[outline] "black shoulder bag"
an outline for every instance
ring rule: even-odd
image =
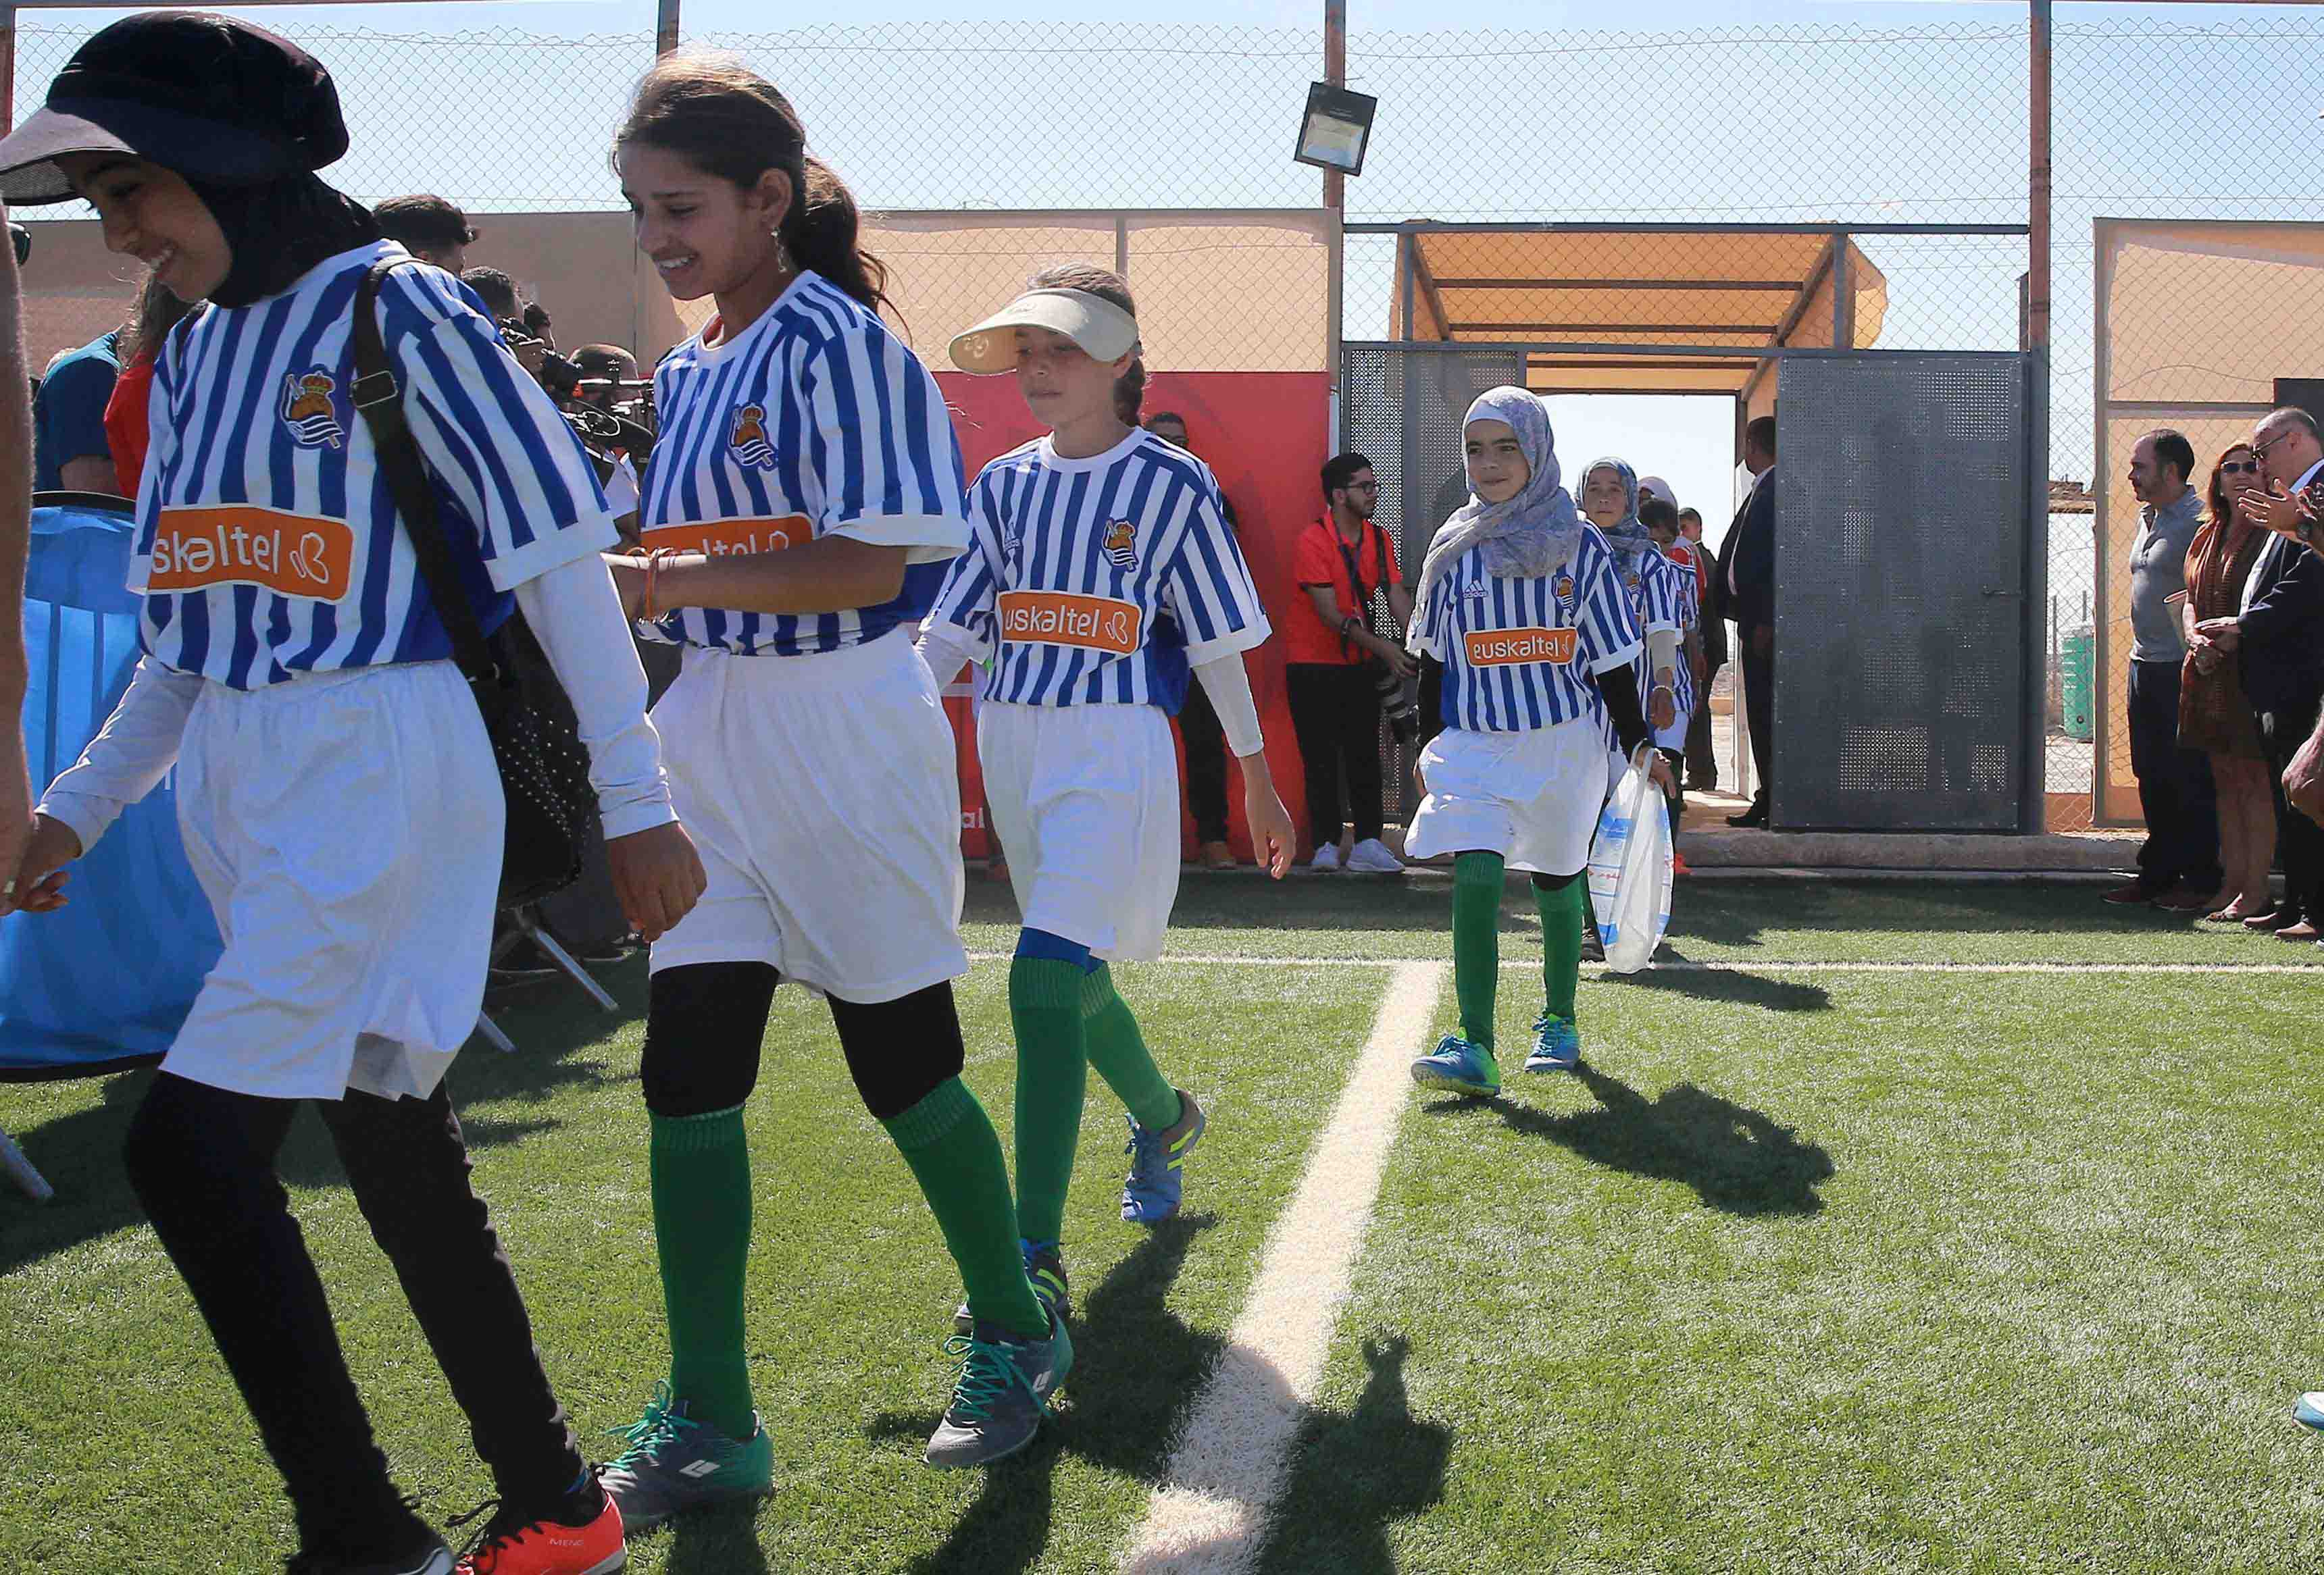
[[[597,813],[586,749],[578,735],[574,708],[520,611],[515,611],[490,637],[484,633],[443,528],[422,456],[410,428],[378,326],[376,299],[388,272],[414,260],[396,257],[374,263],[355,292],[353,332],[355,378],[350,397],[372,434],[379,472],[385,478],[436,611],[452,642],[455,662],[468,683],[491,740],[507,806],[499,901],[503,909],[534,902],[576,880]]]

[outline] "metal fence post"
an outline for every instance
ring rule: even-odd
[[[657,0],[656,57],[669,53],[678,47],[679,41],[680,15],[680,0]]]

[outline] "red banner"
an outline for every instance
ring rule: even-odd
[[[1212,467],[1237,515],[1239,538],[1270,621],[1279,629],[1295,608],[1294,552],[1298,534],[1321,513],[1320,472],[1328,453],[1328,377],[1320,373],[1157,373],[1148,383],[1145,409],[1149,415],[1170,410],[1185,419],[1190,447]],[[980,378],[948,371],[936,375],[953,416],[971,478],[987,463],[1047,430],[1028,411],[1011,377]],[[1287,710],[1279,640],[1272,640],[1247,659],[1275,783],[1296,821],[1304,822],[1303,777]],[[965,687],[947,694],[946,705],[959,743],[964,855],[982,858],[987,853],[986,820]],[[1228,793],[1231,845],[1240,858],[1250,857],[1238,775],[1231,766]],[[1183,835],[1191,852],[1194,829],[1188,815]]]

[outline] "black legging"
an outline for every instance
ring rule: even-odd
[[[124,1150],[130,1183],[192,1294],[284,1480],[306,1550],[377,1553],[418,1527],[396,1493],[346,1363],[321,1284],[273,1165],[300,1101],[232,1093],[162,1072],[134,1117]],[[586,1465],[547,1380],[520,1294],[483,1202],[471,1190],[466,1142],[442,1086],[427,1100],[389,1100],[351,1091],[343,1100],[313,1101],[334,1141],[361,1212],[395,1270],[414,1313],[508,1505],[549,1513],[580,1478]]]
[[[669,968],[652,975],[641,1074],[649,1110],[666,1119],[704,1114],[741,1105],[756,1084],[761,1045],[779,973],[771,964],[721,962]],[[827,998],[837,1036],[860,1096],[875,1119],[890,1120],[963,1071],[965,1049],[949,981],[887,1002],[864,1004]]]

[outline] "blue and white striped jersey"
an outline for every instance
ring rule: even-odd
[[[302,673],[444,659],[451,652],[375,457],[369,430],[353,406],[352,299],[369,266],[402,248],[379,242],[325,261],[288,290],[240,309],[211,309],[168,339],[158,360],[149,409],[152,441],[141,489],[130,587],[143,594],[143,642],[160,664],[241,689],[259,689]],[[392,273],[379,294],[380,324],[410,427],[434,480],[442,523],[468,574],[470,594],[488,630],[506,617],[515,585],[616,542],[614,525],[586,455],[545,391],[518,365],[475,297],[447,272],[415,265]]]
[[[998,651],[983,686],[986,700],[1025,705],[1150,704],[1175,714],[1184,700],[1192,666],[1256,648],[1272,632],[1210,471],[1199,458],[1141,429],[1102,455],[1083,459],[1059,458],[1047,437],[1023,446],[987,465],[969,491],[972,544],[944,586],[930,622],[961,631],[978,662]]]
[[[908,549],[904,584],[896,598],[881,605],[812,616],[687,608],[660,620],[653,628],[666,640],[742,655],[806,656],[867,643],[903,623],[917,625],[969,538],[963,502],[963,461],[946,408],[931,375],[878,316],[811,271],[800,274],[770,309],[731,340],[706,345],[716,322],[663,358],[653,378],[660,429],[639,517],[645,546],[721,554],[778,551],[831,534]]]
[[[1641,649],[1638,629],[1616,572],[1612,552],[1596,528],[1584,524],[1569,560],[1547,576],[1508,577],[1488,573],[1480,548],[1465,552],[1432,593],[1422,648],[1444,665],[1442,717],[1450,728],[1492,732],[1533,731],[1579,719],[1604,726],[1602,702],[1590,677],[1634,661]]]
[[[1642,635],[1662,631],[1676,631],[1681,636],[1698,621],[1699,588],[1692,568],[1679,566],[1651,547],[1631,558],[1617,557],[1618,571],[1624,584],[1629,606]],[[1694,701],[1694,680],[1682,646],[1674,674],[1675,706],[1682,715],[1691,714]],[[1650,710],[1652,682],[1650,654],[1641,649],[1635,668],[1642,709]]]

